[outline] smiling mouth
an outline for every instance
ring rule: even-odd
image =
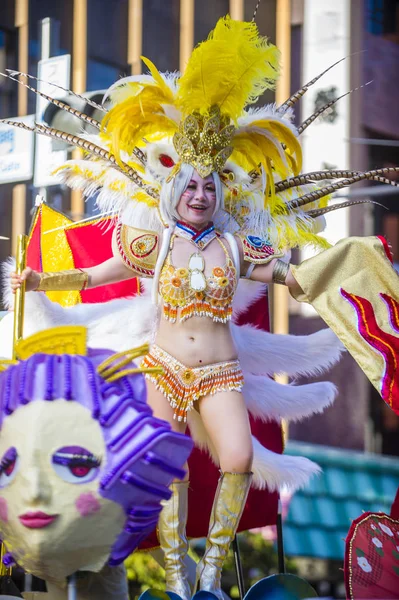
[[[35,512],[29,512],[19,516],[19,519],[23,526],[30,529],[34,529],[45,528],[51,524],[57,519],[58,515],[49,515],[40,511]]]
[[[208,207],[203,205],[189,205],[189,208],[195,211],[203,212],[203,211],[207,210]]]

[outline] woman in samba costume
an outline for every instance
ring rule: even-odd
[[[325,249],[327,242],[317,235],[317,218],[329,209],[319,205],[319,199],[338,188],[364,178],[381,179],[381,173],[328,172],[327,176],[347,179],[319,190],[312,182],[326,177],[326,172],[301,175],[301,148],[290,118],[290,101],[281,107],[268,106],[258,109],[247,109],[266,89],[272,87],[278,75],[278,50],[259,35],[255,24],[238,22],[222,18],[208,39],[195,49],[184,74],[161,74],[150,61],[144,60],[151,74],[125,78],[113,85],[106,95],[111,104],[102,121],[100,137],[94,142],[37,125],[36,132],[66,140],[88,151],[96,160],[71,161],[58,171],[70,185],[83,188],[88,194],[99,191],[97,202],[102,209],[119,213],[113,244],[114,257],[97,267],[58,273],[37,273],[29,269],[11,278],[14,290],[26,279],[27,290],[81,290],[137,276],[153,279],[153,300],[160,308],[153,346],[143,360],[144,366],[163,366],[163,375],[148,375],[148,400],[156,416],[168,420],[176,431],[185,432],[186,422],[199,414],[222,473],[213,506],[205,553],[196,570],[201,588],[221,596],[220,582],[222,565],[242,514],[254,470],[256,483],[274,488],[285,479],[277,474],[281,464],[269,465],[265,471],[255,468],[259,447],[253,446],[245,401],[242,392],[244,380],[229,326],[234,295],[240,277],[289,285],[299,300],[315,301],[321,296],[323,305],[332,306],[322,295],[329,287],[323,284],[321,293],[313,293],[312,283],[323,280],[327,263],[335,273],[348,247],[324,252],[314,268],[303,265],[293,273],[282,258],[286,249],[310,243]],[[166,589],[178,593],[184,600],[192,597],[183,560],[188,548],[185,532],[188,481],[174,484],[172,499],[165,504],[159,522],[159,540],[165,555]],[[315,471],[311,463],[302,459],[291,459],[291,467],[306,476]],[[339,334],[339,327],[317,306],[320,313]],[[98,127],[93,118],[80,114],[80,118]],[[375,252],[375,244],[363,245],[365,251]],[[307,213],[302,207],[311,204]]]

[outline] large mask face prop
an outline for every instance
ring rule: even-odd
[[[89,351],[87,356],[67,354],[57,355],[37,353],[0,373],[0,535],[10,556],[27,571],[49,581],[58,581],[78,570],[99,571],[105,563],[118,565],[155,526],[161,509],[161,500],[170,498],[168,487],[174,477],[184,477],[182,468],[191,450],[191,441],[187,437],[171,432],[168,424],[154,418],[147,404],[144,377],[134,367],[129,356],[113,356],[107,351]]]

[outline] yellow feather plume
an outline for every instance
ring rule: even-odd
[[[101,123],[101,133],[102,139],[109,141],[112,152],[120,162],[120,153],[124,151],[130,154],[134,147],[142,142],[142,138],[150,136],[157,132],[162,132],[164,136],[172,136],[178,128],[178,124],[166,116],[163,106],[174,104],[174,94],[152,62],[147,59],[142,58],[149,69],[153,78],[152,82],[129,82],[117,88],[112,94],[113,108],[106,114]]]
[[[285,248],[302,248],[306,246],[312,246],[316,249],[323,250],[332,246],[325,238],[318,234],[314,233],[311,229],[311,225],[306,226],[298,220],[294,227],[288,221],[284,221],[275,224],[279,241],[280,247]]]
[[[190,114],[196,110],[204,114],[214,105],[218,105],[222,113],[228,115],[235,121],[240,115],[246,105],[256,102],[266,89],[273,88],[279,73],[279,50],[267,42],[267,38],[260,36],[256,24],[252,22],[233,21],[227,16],[220,19],[206,41],[199,44],[193,52],[183,75],[179,81],[177,104],[184,114]]]

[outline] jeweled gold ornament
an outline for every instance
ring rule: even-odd
[[[233,150],[231,143],[232,138],[236,128],[230,124],[230,117],[222,116],[218,106],[213,106],[206,115],[202,115],[195,112],[186,117],[182,122],[180,126],[179,131],[175,133],[173,140],[174,146],[182,162],[190,164],[194,167],[201,177],[205,178],[214,171],[221,171],[226,162]]]

